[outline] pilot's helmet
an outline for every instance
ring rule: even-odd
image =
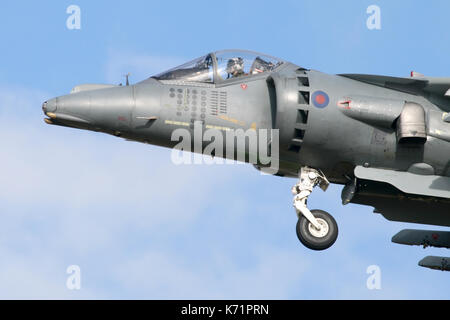
[[[240,57],[236,57],[228,60],[227,65],[227,73],[230,74],[240,74],[244,73],[244,62],[242,58]]]

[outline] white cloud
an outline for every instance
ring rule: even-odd
[[[307,263],[294,253],[285,250],[281,251],[276,247],[249,248],[249,251],[256,254],[249,266],[240,266],[227,254],[216,253],[208,257],[211,260],[201,261],[190,261],[171,254],[159,252],[147,252],[136,259],[132,259],[116,267],[116,273],[122,284],[125,292],[139,293],[149,298],[202,299],[266,299],[270,298],[281,299],[289,297],[289,293],[297,285],[299,280],[304,274]]]
[[[66,284],[67,277],[66,270],[69,264],[65,264],[61,258],[45,251],[31,252],[24,254],[0,247],[0,254],[2,258],[2,263],[0,263],[0,299],[94,299],[105,294],[98,290],[94,291],[88,288],[83,288],[83,270],[81,274],[82,286],[81,290],[71,290],[67,289]]]

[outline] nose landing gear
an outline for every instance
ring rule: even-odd
[[[309,210],[307,207],[307,199],[312,192],[313,188],[318,185],[325,191],[330,183],[321,171],[307,167],[302,167],[300,173],[299,178],[299,182],[291,189],[294,196],[293,205],[299,218],[296,227],[297,235],[301,243],[310,249],[315,250],[324,250],[332,246],[336,240],[338,235],[338,227],[334,218],[328,212],[321,210]]]

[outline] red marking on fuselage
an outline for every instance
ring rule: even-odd
[[[319,94],[320,95],[317,95],[315,99],[318,104],[321,104],[325,103],[326,99],[323,95]]]
[[[244,83],[239,86],[244,90],[246,90],[248,86],[248,85]]]
[[[336,104],[340,107],[346,109],[351,109],[350,104],[351,104],[351,100],[346,100],[344,101],[340,101]]]

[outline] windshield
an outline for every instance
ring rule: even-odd
[[[211,55],[206,55],[174,68],[159,74],[153,77],[158,80],[181,80],[185,81],[206,82],[213,82],[213,64]]]

